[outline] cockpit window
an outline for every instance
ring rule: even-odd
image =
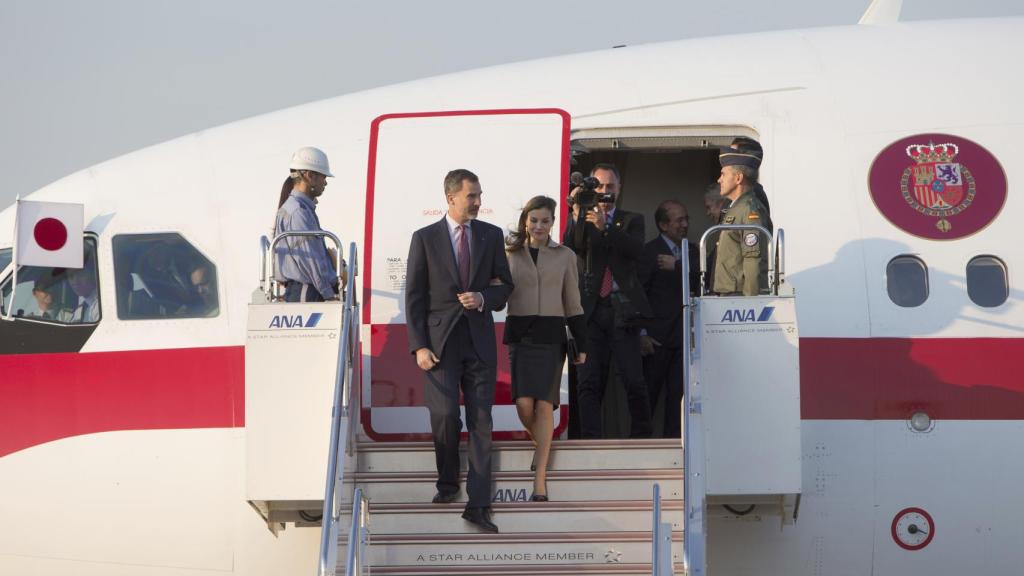
[[[968,295],[975,304],[982,307],[996,307],[1002,304],[1007,300],[1009,290],[1006,264],[1001,260],[993,256],[977,256],[968,262],[966,270],[966,276]]]
[[[168,319],[214,317],[219,314],[218,290],[216,266],[195,247],[178,233],[119,235],[112,239],[118,314],[119,319]]]
[[[918,257],[906,255],[894,257],[888,264],[886,270],[886,280],[888,295],[892,302],[902,307],[914,307],[919,306],[927,300],[929,294],[928,273],[926,264]]]
[[[12,249],[2,249],[0,252],[0,272],[2,272],[12,260]]]
[[[34,266],[20,266],[17,271],[17,289],[12,291],[12,279],[6,280],[0,290],[2,297],[2,313],[7,314],[8,310],[13,310],[14,317],[64,324],[92,324],[100,321],[101,313],[95,240],[87,237],[84,241],[83,268],[75,269]]]

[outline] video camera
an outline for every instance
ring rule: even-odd
[[[581,214],[593,209],[599,203],[607,203],[614,202],[615,198],[614,194],[607,193],[603,194],[598,194],[595,189],[601,185],[600,181],[596,178],[592,176],[584,177],[578,171],[571,174],[569,186],[570,190],[582,188],[575,196],[570,195],[567,199],[567,204],[572,207],[575,203],[581,207]]]

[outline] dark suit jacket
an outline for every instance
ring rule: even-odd
[[[658,267],[656,258],[660,255],[672,256],[672,251],[660,235],[645,245],[641,266],[641,276],[644,289],[652,308],[653,318],[646,324],[647,334],[665,346],[671,348],[681,346],[681,325],[683,305],[681,270],[681,261],[677,261],[674,270],[668,271]],[[699,248],[693,244],[689,245],[689,271],[690,289],[694,292],[698,291],[699,273]]]
[[[472,234],[470,281],[469,291],[482,293],[484,300],[484,311],[466,310],[459,302],[456,295],[461,292],[458,270],[446,220],[442,218],[439,222],[417,230],[412,237],[407,264],[406,289],[406,313],[410,353],[426,346],[441,358],[449,334],[461,316],[466,316],[477,353],[483,361],[491,366],[496,366],[496,341],[492,311],[503,308],[513,288],[513,284],[504,248],[503,235],[499,227],[474,219],[469,226]],[[491,278],[500,278],[502,285],[490,285]]]
[[[630,299],[643,316],[651,316],[651,310],[638,276],[638,266],[643,250],[645,234],[643,217],[639,214],[616,209],[611,225],[606,227],[606,233],[600,233],[594,225],[586,224],[581,237],[589,236],[591,252],[590,256],[592,273],[589,279],[588,291],[583,290],[584,283],[588,281],[584,274],[586,259],[586,246],[578,246],[575,237],[575,222],[571,219],[563,234],[563,244],[579,254],[580,285],[583,292],[582,302],[585,316],[589,319],[599,297],[599,293],[605,267],[610,266],[613,278],[622,292]]]

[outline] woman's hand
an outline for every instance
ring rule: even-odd
[[[585,364],[586,360],[587,354],[583,352],[580,352],[574,361],[574,364],[579,365]]]

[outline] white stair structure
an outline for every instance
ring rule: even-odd
[[[250,307],[246,349],[247,489],[249,502],[274,532],[290,525],[321,528],[319,575],[539,575],[714,574],[714,554],[731,554],[729,521],[777,516],[781,527],[797,520],[801,487],[798,338],[794,295],[783,282],[783,233],[778,231],[772,251],[769,295],[748,297],[697,297],[685,303],[684,439],[657,440],[578,440],[554,442],[548,475],[549,502],[532,502],[532,442],[494,442],[492,508],[500,534],[485,534],[461,518],[466,492],[451,504],[434,504],[436,469],[432,442],[374,442],[360,434],[362,364],[360,310],[355,288],[358,272],[355,244],[349,250],[349,283],[342,303],[282,304],[273,299],[274,287],[266,285],[266,253],[280,239],[261,241],[261,284]],[[717,519],[715,543],[708,545],[708,522]],[[295,360],[286,366],[276,360],[284,355]],[[704,237],[701,247],[702,268],[705,261]]]
[[[413,575],[451,574],[650,574],[652,553],[652,486],[658,482],[666,500],[662,505],[662,521],[672,524],[675,553],[673,560],[681,566],[683,512],[682,501],[682,450],[679,440],[555,441],[548,478],[548,493],[552,501],[545,503],[527,501],[532,491],[531,442],[495,442],[493,521],[502,529],[500,534],[483,534],[459,516],[465,504],[465,492],[460,492],[460,501],[450,504],[431,504],[436,476],[432,443],[360,443],[357,452],[357,470],[345,479],[362,488],[369,501],[372,534],[367,558],[374,574]]]

